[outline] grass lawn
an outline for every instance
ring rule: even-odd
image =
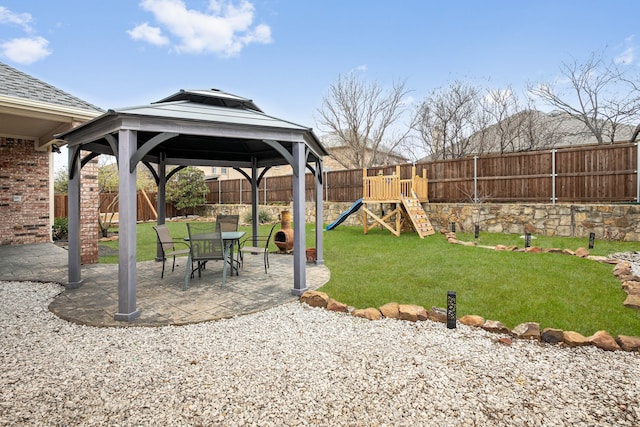
[[[527,321],[539,322],[542,326],[576,331],[588,336],[599,330],[606,330],[612,334],[640,336],[640,311],[622,306],[626,295],[612,272],[613,266],[566,255],[501,252],[480,248],[449,244],[440,233],[420,240],[416,233],[405,233],[396,238],[387,231],[375,229],[364,235],[361,227],[341,226],[324,234],[324,260],[331,273],[331,280],[320,289],[335,299],[358,308],[377,307],[392,301],[423,306],[428,309],[433,306],[445,307],[447,291],[452,290],[457,292],[457,315],[474,314],[501,321],[510,328]],[[150,222],[137,227],[137,261],[155,259],[156,238]],[[534,246],[576,249],[581,246],[587,247],[588,239],[566,238],[552,238],[538,236],[531,242]],[[640,250],[640,243],[596,241],[592,254],[597,255]],[[502,244],[523,246],[523,240],[516,235],[482,233],[478,242],[484,245]],[[187,233],[185,222],[168,222],[168,226],[174,238],[186,237]],[[313,225],[307,224],[307,240],[311,246],[314,240]],[[474,241],[473,234],[458,233],[459,240]],[[117,256],[100,257],[100,262],[117,263]],[[268,233],[269,224],[260,227],[261,233]],[[117,249],[117,241],[104,244]],[[239,227],[249,234],[250,227]]]
[[[542,326],[571,330],[590,335],[599,330],[606,330],[613,334],[640,336],[640,311],[626,308],[622,304],[626,296],[619,283],[612,273],[613,266],[566,255],[501,252],[480,248],[449,244],[440,233],[420,240],[415,233],[405,233],[396,238],[387,231],[375,229],[364,235],[361,227],[341,227],[325,233],[325,263],[331,271],[331,281],[321,289],[337,300],[359,308],[378,307],[388,302],[393,302],[421,305],[428,309],[433,306],[446,307],[446,295],[449,290],[457,292],[457,315],[476,314],[489,319],[500,320],[511,329],[521,322],[538,321]],[[603,255],[640,249],[639,243],[605,242],[596,241],[592,254]],[[533,245],[575,249],[588,245],[588,239],[550,238],[533,239]],[[480,236],[480,244],[493,245],[500,243],[524,245],[519,236],[485,233]],[[473,241],[473,235],[458,233],[458,239]]]

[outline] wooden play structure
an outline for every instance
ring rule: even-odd
[[[379,226],[385,228],[398,237],[404,227],[410,227],[417,232],[420,238],[434,234],[433,228],[422,206],[422,202],[428,202],[428,182],[425,169],[422,176],[416,176],[416,166],[412,167],[411,179],[400,179],[400,166],[396,166],[396,172],[391,175],[382,175],[368,176],[367,168],[363,169],[363,217],[364,233],[367,235],[369,228]],[[390,205],[390,211],[385,214],[384,205]],[[377,205],[381,214],[373,212]],[[370,218],[373,222],[369,223]]]

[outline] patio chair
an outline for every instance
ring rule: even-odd
[[[207,261],[218,260],[223,260],[223,274],[221,287],[224,288],[226,281],[228,250],[223,241],[221,233],[218,231],[212,232],[210,224],[204,223],[188,223],[187,226],[189,237],[190,248],[189,257],[189,264],[198,263],[195,271],[190,266],[185,273],[185,278],[183,290],[187,289],[190,277],[191,277],[197,269],[198,277],[201,277],[204,266]]]
[[[275,227],[280,224],[278,222],[272,226],[268,235],[264,235],[250,236],[244,239],[240,244],[240,259],[241,265],[243,265],[244,257],[244,253],[258,254],[263,253],[264,259],[265,275],[269,266],[269,262],[268,258],[269,252],[269,246]]]
[[[233,232],[238,231],[239,219],[239,215],[234,215],[218,214],[216,218],[216,231],[223,232]],[[236,263],[236,271],[240,264],[240,260],[231,260]],[[238,240],[238,257],[240,257],[239,253],[240,245]]]
[[[162,266],[161,279],[163,278],[165,267],[166,257],[173,257],[172,272],[175,270],[175,257],[179,255],[188,255],[190,251],[189,246],[184,240],[174,240],[171,235],[166,225],[158,225],[153,227],[157,236],[159,246],[162,251]],[[176,244],[182,244],[186,246],[186,249],[176,249]]]
[[[216,220],[216,231],[224,232],[229,231],[238,231],[239,215],[232,215],[218,214]]]

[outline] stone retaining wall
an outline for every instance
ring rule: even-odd
[[[587,237],[593,231],[597,239],[611,240],[640,241],[640,205],[632,204],[553,204],[517,203],[485,203],[476,205],[469,203],[425,203],[423,206],[435,228],[449,228],[451,222],[455,222],[457,231],[473,232],[475,224],[479,224],[482,231],[519,234],[526,232],[540,235],[570,237]],[[245,223],[246,214],[251,212],[250,205],[224,205],[208,205],[202,214],[206,216],[214,217],[219,213],[240,215],[240,221]],[[324,207],[324,222],[328,224],[336,219],[345,211],[351,207],[352,203],[325,202]],[[260,210],[267,210],[275,221],[279,219],[280,212],[285,209],[293,211],[293,204],[287,205],[260,205]],[[362,210],[346,218],[343,225],[362,226]],[[307,202],[305,215],[307,223],[313,223],[315,219],[315,203]],[[392,209],[389,205],[373,205],[369,208],[376,211]]]
[[[520,234],[525,232],[550,236],[575,237],[588,237],[592,231],[597,239],[611,240],[640,241],[640,205],[618,204],[529,204],[518,203],[498,204],[483,204],[479,205],[460,203],[430,203],[423,205],[434,226],[449,228],[451,222],[456,222],[457,231],[473,232],[475,223],[480,225],[481,230],[497,233],[509,233]]]

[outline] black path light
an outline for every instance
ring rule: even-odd
[[[451,222],[451,231],[455,233],[456,231],[456,222]]]
[[[475,232],[474,234],[476,240],[477,238],[478,240],[480,231],[480,227],[479,225],[475,225]]]
[[[525,248],[529,248],[531,244],[531,234],[529,233],[525,233]]]
[[[589,243],[588,247],[589,249],[593,249],[594,248],[595,238],[595,233],[593,232],[591,232],[589,236]]]
[[[452,329],[456,328],[456,291],[447,291],[447,328]]]

